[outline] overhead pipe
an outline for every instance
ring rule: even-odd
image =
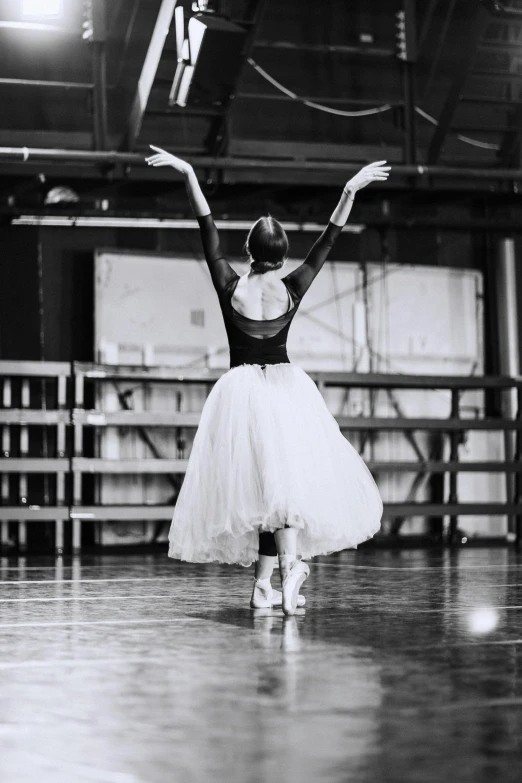
[[[0,147],[0,160],[19,162],[38,162],[91,164],[97,166],[146,166],[145,153],[136,153],[112,151],[71,150],[19,147]],[[196,168],[245,170],[254,169],[279,169],[305,171],[330,171],[338,174],[343,172],[350,173],[359,170],[361,162],[324,161],[229,157],[187,156],[187,160]],[[413,165],[391,163],[395,174],[411,177],[433,177],[518,181],[522,181],[522,169],[496,168],[469,168],[421,164]],[[384,148],[382,154],[386,154]]]

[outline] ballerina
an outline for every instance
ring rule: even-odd
[[[323,265],[350,214],[356,192],[372,182],[386,181],[391,167],[384,160],[368,164],[347,182],[328,224],[301,265],[281,279],[279,273],[288,255],[289,241],[280,223],[271,216],[259,218],[251,227],[245,246],[250,262],[250,272],[240,277],[223,256],[212,214],[191,164],[151,144],[154,154],[145,159],[150,166],[170,166],[183,175],[190,203],[199,224],[206,261],[220,304],[229,343],[231,368],[216,381],[206,400],[175,509],[169,535],[169,557],[191,562],[215,562],[256,566],[250,607],[266,609],[281,605],[285,615],[293,615],[306,600],[298,592],[309,573],[308,558],[351,548],[372,537],[379,530],[383,507],[378,488],[364,461],[342,433],[310,375],[289,360],[286,345],[289,329],[301,301]],[[278,561],[282,592],[271,589],[271,576]]]

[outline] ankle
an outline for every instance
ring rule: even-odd
[[[291,569],[293,564],[296,560],[296,555],[294,554],[285,553],[278,556],[279,564],[279,570],[282,583],[288,574]]]

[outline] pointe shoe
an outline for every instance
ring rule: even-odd
[[[277,608],[282,606],[282,592],[272,589],[272,607]],[[306,598],[302,595],[298,595],[297,603],[297,607],[301,607],[305,606],[306,602]]]
[[[250,607],[253,609],[272,609],[272,589],[269,578],[265,579],[254,579],[254,584],[252,596],[250,602]]]
[[[288,616],[295,614],[298,604],[299,591],[302,584],[309,574],[310,568],[305,562],[290,555],[282,555],[279,559],[280,570],[282,582],[282,606],[284,614]]]
[[[273,608],[278,608],[282,606],[282,592],[272,589],[269,578],[262,580],[254,580],[254,586],[250,604],[251,608],[257,610],[267,610]],[[298,595],[297,607],[303,607],[307,601],[304,596]]]

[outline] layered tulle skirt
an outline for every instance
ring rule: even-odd
[[[193,562],[216,562],[249,565],[258,558],[259,531],[273,531],[286,525],[298,529],[298,553],[305,558],[353,547],[370,538],[379,530],[382,513],[382,500],[371,473],[355,449],[343,435],[311,377],[297,365],[280,363],[271,365],[243,365],[228,370],[213,386],[204,406],[183,483],[177,501],[169,534],[169,557]]]

